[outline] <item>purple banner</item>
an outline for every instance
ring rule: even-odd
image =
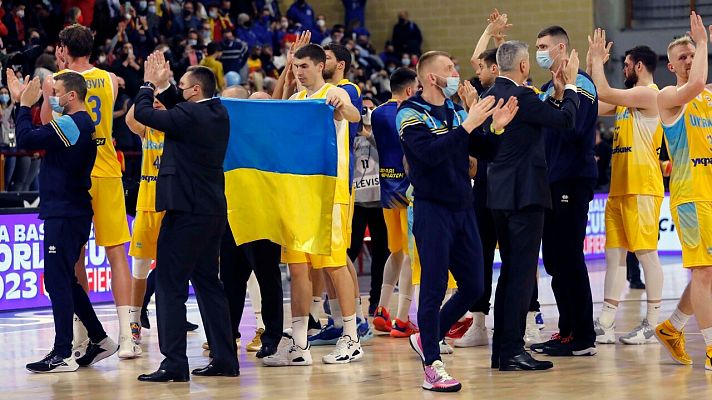
[[[44,288],[44,260],[43,247],[44,229],[43,222],[37,218],[38,214],[12,214],[0,215],[0,311],[44,307],[50,306],[50,300]],[[104,247],[96,245],[94,237],[94,229],[93,224],[86,250],[85,262],[90,294],[90,299],[94,302],[113,302],[113,297],[111,291],[111,271]],[[129,226],[132,226],[133,218],[129,217]],[[128,254],[129,245],[125,245]],[[128,264],[131,265],[131,257]]]

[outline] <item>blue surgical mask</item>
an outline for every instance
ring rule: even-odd
[[[445,97],[449,98],[456,94],[460,84],[460,77],[447,77],[446,80],[446,86],[441,88]]]
[[[7,94],[1,94],[0,97],[0,102],[4,104],[7,104],[9,102],[10,98],[11,97]]]
[[[539,66],[544,69],[550,69],[554,62],[554,60],[552,59],[548,50],[538,50],[536,53],[536,59]]]
[[[65,107],[61,105],[60,104],[60,97],[58,96],[50,96],[49,98],[49,102],[52,110],[57,113],[63,113]]]

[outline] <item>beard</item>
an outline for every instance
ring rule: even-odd
[[[329,70],[325,69],[322,71],[322,75],[324,79],[328,81],[329,80],[333,78],[335,71],[336,70]]]
[[[624,85],[628,88],[633,88],[638,82],[638,76],[636,72],[632,71],[630,75],[625,78]]]

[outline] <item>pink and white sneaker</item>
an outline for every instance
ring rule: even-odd
[[[411,346],[412,349],[418,354],[420,358],[424,368],[425,368],[425,358],[423,349],[420,337],[420,333],[416,333],[414,334],[409,336],[409,342]]]
[[[461,390],[462,386],[459,382],[448,374],[445,369],[442,361],[438,360],[431,365],[425,367],[424,374],[424,380],[422,386],[423,389],[437,392],[456,392]]]

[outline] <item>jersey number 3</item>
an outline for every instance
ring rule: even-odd
[[[93,121],[95,126],[100,125],[102,117],[101,114],[101,104],[102,106],[101,99],[97,96],[90,96],[87,100],[87,102],[90,107],[90,115]]]

